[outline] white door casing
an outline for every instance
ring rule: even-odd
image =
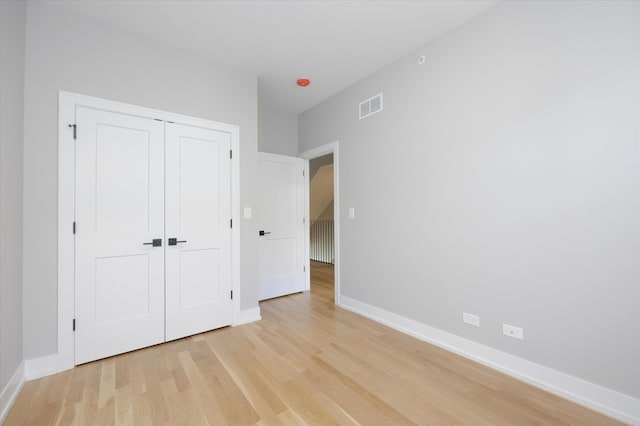
[[[231,324],[232,315],[231,296],[231,254],[230,155],[230,137],[228,133],[167,122],[166,128],[166,235],[168,243],[166,249],[166,341],[172,340]]]
[[[239,194],[239,128],[233,125],[195,118],[97,98],[59,91],[58,140],[58,335],[57,372],[64,371],[84,361],[75,358],[76,334],[82,332],[87,322],[80,319],[75,324],[81,312],[76,312],[76,251],[76,229],[80,234],[87,223],[76,219],[76,187],[78,159],[76,155],[76,129],[79,140],[88,129],[78,122],[83,108],[94,109],[98,113],[113,113],[128,116],[133,120],[141,119],[156,122],[160,129],[166,124],[173,123],[213,130],[227,135],[233,154],[230,166],[230,183],[231,218],[238,218],[240,213]],[[231,288],[233,292],[231,325],[245,323],[247,319],[240,309],[240,222],[235,220],[230,233]],[[137,306],[131,305],[117,306],[113,313],[106,310],[108,304],[100,307],[103,323],[108,322],[107,314],[116,315],[123,312],[135,317]],[[134,261],[121,261],[122,270],[140,274],[141,267],[136,270]],[[158,238],[162,238],[162,252],[166,247],[166,236],[161,228]],[[99,285],[103,285],[115,277],[103,274]],[[110,223],[103,221],[102,233],[109,226],[118,227],[113,219]],[[159,249],[151,245],[142,247],[143,253],[151,253],[151,249]],[[124,177],[111,172],[111,179],[123,181]],[[136,124],[123,128],[131,130],[130,134],[135,134]],[[136,346],[147,345],[136,337]],[[259,318],[259,313],[252,312],[252,318]],[[140,208],[141,203],[135,204],[133,211]],[[161,207],[158,211],[162,216],[165,212]],[[132,173],[131,168],[127,168],[126,173]],[[141,154],[132,146],[134,153]],[[114,212],[115,217],[123,212]],[[143,242],[151,242],[155,237]],[[99,278],[102,271],[98,270]]]
[[[75,310],[79,323],[76,331],[75,358],[78,364],[164,342],[164,258],[163,247],[150,244],[153,240],[164,241],[164,138],[163,123],[155,120],[86,108],[77,108],[77,122],[83,131],[79,132],[76,148],[76,217],[80,219],[76,232],[76,287]]]
[[[304,181],[304,160],[294,157],[263,153],[259,153],[259,185],[261,222],[260,229],[266,233],[259,237],[259,301],[305,290],[305,226],[304,222],[305,206]]]

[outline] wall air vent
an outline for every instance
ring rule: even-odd
[[[384,94],[380,93],[364,101],[359,104],[359,118],[362,119],[374,114],[383,110],[383,95]]]

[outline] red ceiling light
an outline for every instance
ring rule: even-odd
[[[301,78],[297,80],[296,84],[301,87],[306,87],[310,85],[310,80],[306,78]]]

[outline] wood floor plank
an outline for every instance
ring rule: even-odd
[[[305,423],[316,425],[339,425],[337,419],[333,418],[325,408],[316,398],[316,393],[307,386],[303,387],[299,380],[295,379],[283,385],[280,389],[281,394],[286,403],[296,415],[303,419]]]
[[[228,347],[221,345],[217,345],[215,351],[226,369],[238,387],[254,409],[258,414],[261,420],[270,422],[272,424],[277,423],[277,416],[288,408],[278,396],[277,391],[265,383],[263,379],[256,371],[254,367],[255,363],[251,362],[245,354],[239,354]]]
[[[130,386],[125,386],[116,389],[115,396],[115,404],[116,410],[114,423],[121,425],[134,425],[134,413],[132,405],[132,394]]]
[[[408,425],[413,423],[412,421],[363,386],[336,370],[334,366],[325,362],[318,357],[313,357],[316,364],[315,372],[316,376],[315,383],[325,393],[338,402],[351,418],[364,425],[373,424],[399,424]]]
[[[152,408],[150,406],[149,401],[147,397],[147,393],[132,393],[132,403],[134,419],[134,425],[153,425],[151,415]]]
[[[616,421],[445,350],[418,340],[338,307],[333,302],[333,265],[311,262],[312,291],[261,302],[262,321],[232,328],[225,328],[79,366],[72,370],[26,383],[5,420],[5,425],[226,425],[300,425],[304,424],[387,425],[619,425]]]

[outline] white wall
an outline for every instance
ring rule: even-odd
[[[306,112],[300,115],[300,152],[334,141],[340,140],[341,287],[343,295],[637,398],[640,397],[640,175],[640,2],[528,2],[503,3]],[[358,102],[383,91],[384,111],[359,122],[356,114]],[[502,322],[524,327],[523,342],[501,336]],[[481,329],[460,322],[463,310],[481,316]],[[346,218],[347,207],[355,207],[356,220]],[[427,56],[425,65],[415,63],[419,54]]]
[[[18,1],[0,1],[0,395],[6,387],[23,360],[22,315],[22,221],[23,126],[25,35],[25,25],[26,3]],[[6,408],[0,405],[0,413]]]
[[[31,359],[55,353],[57,348],[57,103],[59,90],[93,96],[196,117],[239,125],[241,150],[241,206],[252,206],[254,202],[257,158],[257,78],[192,56],[185,52],[144,39],[111,26],[75,15],[65,10],[39,2],[29,2],[27,12],[25,95],[24,200],[24,319],[25,359]],[[252,221],[242,221],[241,285],[242,309],[257,307],[257,231]]]
[[[283,155],[294,156],[298,156],[298,115],[283,112],[267,107],[259,102],[258,115],[258,148],[260,152],[264,152]]]

